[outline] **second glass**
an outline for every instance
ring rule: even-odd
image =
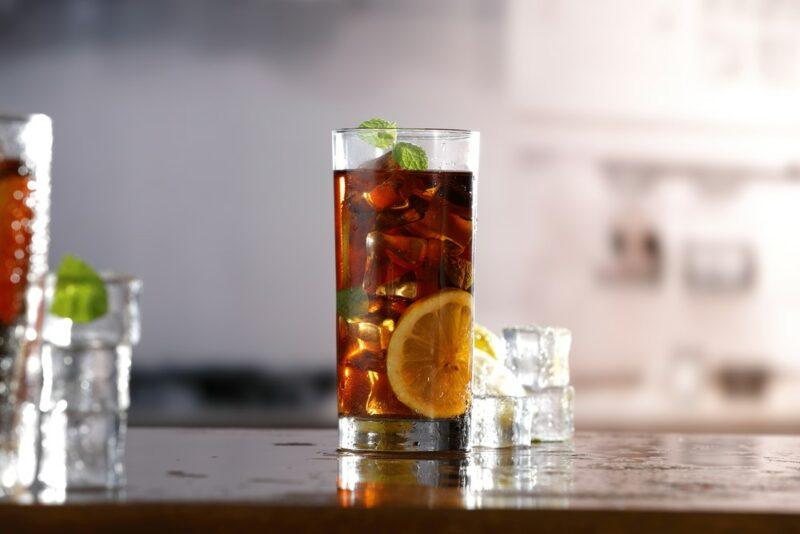
[[[478,165],[479,132],[460,130],[407,129],[387,130],[347,129],[333,131],[336,255],[339,448],[352,450],[429,451],[469,449],[469,412],[471,402],[475,188]]]
[[[78,322],[53,314],[51,310],[56,293],[56,275],[45,275],[30,285],[28,292],[28,330],[22,353],[30,370],[27,378],[29,399],[38,406],[39,424],[37,470],[38,489],[47,493],[47,498],[58,501],[65,490],[118,488],[125,484],[124,454],[128,407],[130,403],[129,384],[132,350],[140,338],[139,298],[142,281],[126,275],[106,273],[101,275],[108,304],[105,314],[88,322]]]

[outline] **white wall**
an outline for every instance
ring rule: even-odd
[[[788,118],[756,106],[760,98],[784,98],[794,79],[759,78],[754,71],[748,22],[763,2],[741,2],[754,13],[734,15],[732,26],[706,10],[732,2],[603,0],[589,10],[583,2],[461,0],[347,1],[77,0],[56,2],[9,0],[0,9],[0,109],[51,113],[56,129],[51,260],[76,251],[101,267],[128,270],[145,278],[144,338],[136,359],[140,365],[248,362],[260,365],[333,365],[333,244],[329,130],[378,115],[412,126],[464,127],[482,130],[477,263],[478,319],[491,327],[535,321],[566,325],[576,332],[574,374],[644,373],[682,346],[702,344],[710,354],[752,354],[788,366],[798,361],[794,327],[800,306],[799,252],[794,245],[796,184],[767,182],[745,187],[728,201],[709,201],[684,182],[682,193],[667,183],[643,201],[665,234],[669,266],[675,267],[682,241],[696,230],[695,221],[746,221],[747,237],[757,244],[761,269],[758,288],[739,303],[687,301],[676,270],[654,292],[616,291],[597,285],[597,270],[615,197],[597,166],[609,157],[780,166],[796,161],[796,109]],[[682,62],[696,47],[714,55],[699,24],[719,25],[742,44],[751,62],[733,79],[706,76],[702,61]],[[714,120],[720,110],[738,108],[737,126]],[[714,102],[714,86],[728,99],[704,116],[702,102]]]
[[[331,365],[334,359],[334,286],[330,130],[385,115],[405,126],[460,127],[484,130],[483,170],[492,179],[503,141],[503,110],[500,102],[502,7],[490,2],[358,2],[342,1],[292,2],[136,1],[108,2],[11,2],[5,16],[23,27],[0,33],[0,110],[50,113],[55,124],[51,263],[67,252],[76,252],[103,268],[129,270],[145,279],[143,341],[137,353],[138,364],[246,362],[267,365]]]

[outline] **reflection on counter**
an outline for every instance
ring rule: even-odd
[[[534,444],[530,448],[483,451],[474,451],[471,465],[468,503],[470,508],[515,507],[567,508],[569,504],[569,494],[572,489],[574,448],[571,442]]]
[[[489,450],[477,450],[464,454],[440,454],[421,457],[391,455],[340,453],[338,459],[338,471],[337,486],[340,505],[348,507],[376,507],[396,502],[399,495],[403,501],[425,506],[478,508],[497,507],[532,507],[566,508],[569,503],[568,495],[572,488],[572,458],[574,451],[571,442],[536,444],[530,447]]]
[[[339,503],[345,507],[365,507],[369,508],[390,504],[397,499],[398,493],[405,500],[420,505],[432,507],[463,507],[468,479],[469,455],[458,453],[427,454],[423,457],[371,454],[341,453],[338,458],[338,474],[337,483]]]

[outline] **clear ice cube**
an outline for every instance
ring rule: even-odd
[[[364,193],[364,197],[373,208],[378,211],[383,211],[389,209],[400,209],[408,207],[409,203],[406,196],[403,195],[401,190],[404,182],[398,177],[390,177],[377,185],[371,191]]]
[[[385,368],[385,351],[388,346],[388,341],[394,328],[394,321],[390,319],[382,320],[378,317],[369,315],[364,317],[349,319],[340,324],[340,328],[344,329],[341,335],[348,340],[345,350],[344,357],[345,365],[366,371],[379,370]]]
[[[398,170],[400,167],[394,159],[391,151],[389,151],[377,158],[369,160],[363,163],[359,168],[381,171],[389,171]]]
[[[444,267],[445,276],[448,283],[454,286],[465,290],[469,290],[473,283],[473,274],[472,263],[468,260],[459,257],[445,256]]]
[[[471,440],[473,445],[478,447],[501,448],[529,445],[532,439],[531,429],[533,406],[532,400],[528,397],[498,396],[474,396],[472,401],[471,420]]]
[[[571,385],[564,387],[553,387],[529,391],[529,395],[532,405],[532,415],[531,436],[534,441],[562,441],[570,439],[574,432],[574,418],[573,411],[574,389]]]
[[[404,205],[394,209],[387,209],[378,213],[375,217],[374,227],[382,231],[394,229],[402,227],[410,228],[410,224],[421,220],[423,217],[428,207],[428,203],[422,198],[415,196],[410,196]]]
[[[42,413],[40,424],[42,446],[39,479],[48,487],[56,489],[77,488],[116,488],[125,484],[124,453],[127,419],[125,411],[108,411],[86,412],[58,409]]]
[[[412,271],[421,266],[426,257],[427,243],[425,239],[413,237],[391,235],[380,232],[370,232],[366,238],[366,263],[363,289],[371,296],[397,296],[405,298],[416,298],[416,285],[408,285],[415,280]]]
[[[413,269],[419,266],[425,258],[426,244],[426,240],[418,238],[393,235],[377,232],[369,232],[366,243],[368,256],[375,257],[380,261],[388,261],[407,270]]]
[[[526,391],[511,371],[489,354],[478,348],[474,348],[473,356],[472,382],[471,387],[473,394],[477,397],[525,397]]]
[[[503,329],[503,335],[506,341],[508,356],[508,365],[527,389],[540,389],[554,387],[563,387],[569,385],[569,355],[572,337],[570,331],[564,328],[528,325]]]
[[[460,216],[449,208],[445,200],[435,197],[427,207],[422,220],[409,222],[405,229],[415,235],[422,237],[436,239],[444,239],[463,250],[471,245],[472,233],[472,221]]]
[[[128,374],[130,369],[131,347],[125,343],[114,346],[87,346],[83,348],[62,348],[48,344],[42,352],[42,368],[47,375],[40,399],[40,457],[38,478],[46,487],[55,489],[78,488],[105,488],[118,487],[124,483],[124,467],[123,456],[126,426],[126,411],[129,405]]]

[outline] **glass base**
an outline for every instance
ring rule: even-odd
[[[453,451],[466,451],[471,449],[468,414],[452,419],[379,419],[352,417],[339,417],[338,449],[342,450],[361,451],[418,452]]]

